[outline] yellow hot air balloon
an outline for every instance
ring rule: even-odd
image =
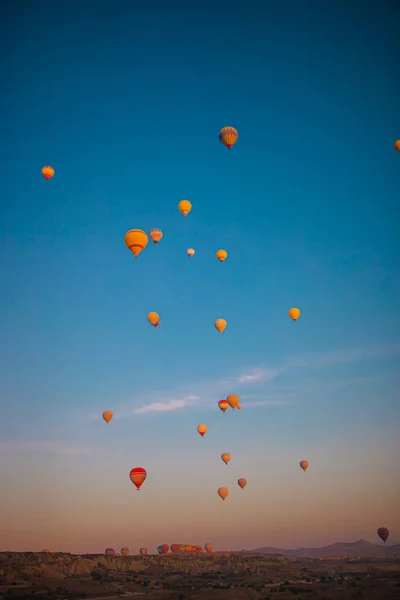
[[[238,484],[241,489],[242,489],[246,486],[247,482],[248,481],[244,478],[239,478],[238,480]]]
[[[226,399],[228,403],[231,407],[233,409],[235,409],[239,403],[239,398],[238,396],[234,394],[230,394]]]
[[[400,152],[400,140],[397,140],[394,144],[394,149],[399,152]]]
[[[150,312],[149,314],[148,312],[147,318],[149,322],[152,326],[156,328],[159,326],[160,322],[160,318],[157,312]]]
[[[288,312],[289,317],[294,321],[295,321],[299,319],[301,313],[299,309],[297,308],[291,308]]]
[[[219,141],[229,149],[235,144],[238,138],[238,133],[236,129],[230,126],[227,126],[222,128],[219,133]]]
[[[189,248],[188,250],[187,248],[187,254],[189,257],[193,257],[195,253],[195,250],[193,248]]]
[[[186,217],[188,215],[192,208],[192,204],[187,200],[181,200],[178,205],[178,208],[183,215],[184,216]]]
[[[225,500],[228,495],[228,488],[224,487],[220,487],[218,490],[218,495],[222,498],[220,499]]]
[[[207,426],[203,424],[199,424],[197,428],[198,433],[203,437],[207,431]]]
[[[102,413],[102,416],[104,420],[107,424],[110,422],[113,417],[113,412],[108,410],[107,410]]]
[[[155,245],[157,245],[160,240],[162,239],[163,235],[162,231],[160,229],[154,228],[156,229],[152,229],[149,234],[151,238]]]
[[[54,175],[55,171],[54,170],[51,166],[44,166],[41,171],[44,178],[47,180],[51,179]]]
[[[225,329],[227,325],[227,324],[226,320],[222,319],[217,319],[214,324],[215,328],[222,334]]]
[[[308,466],[308,461],[304,460],[303,459],[300,463],[300,467],[302,468],[304,472],[307,470]]]
[[[228,255],[227,251],[221,249],[216,252],[216,258],[221,262],[225,261]]]
[[[236,408],[239,410],[242,408],[242,404],[238,403]]]
[[[131,251],[134,255],[136,257],[141,253],[148,243],[148,238],[147,234],[143,231],[138,229],[133,229],[126,232],[124,240],[126,245]]]
[[[221,458],[223,462],[227,465],[230,460],[230,458],[231,458],[229,453],[223,453],[222,455],[221,453]]]

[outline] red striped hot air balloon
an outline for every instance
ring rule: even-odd
[[[145,469],[141,467],[136,467],[131,470],[129,475],[130,479],[132,482],[136,487],[138,491],[146,479],[147,477],[147,473]]]
[[[163,555],[168,553],[169,551],[169,545],[167,544],[163,544],[159,546],[158,545],[157,552],[158,550],[158,554],[162,554]]]
[[[388,528],[384,527],[380,527],[377,531],[378,536],[384,541],[385,543],[389,536],[389,532]]]
[[[106,555],[111,556],[115,556],[115,550],[112,548],[106,548],[105,553]]]
[[[179,552],[180,546],[179,544],[175,544],[175,543],[171,545],[170,550],[171,548],[171,553],[173,553],[174,554]]]

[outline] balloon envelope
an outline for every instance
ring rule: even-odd
[[[54,175],[55,171],[54,170],[51,166],[44,166],[41,171],[44,178],[47,180],[51,179]]]
[[[231,458],[229,453],[223,453],[222,455],[221,453],[221,458],[223,462],[227,465],[230,460],[230,458]]]
[[[158,313],[156,312],[150,312],[149,314],[148,312],[147,318],[149,322],[152,326],[156,328],[159,326],[160,322],[160,317]]]
[[[228,494],[228,488],[224,487],[220,487],[218,490],[218,495],[223,499],[221,500],[225,500]]]
[[[192,248],[188,248],[190,249],[187,249],[187,255],[190,257],[194,256],[195,252],[196,251]]]
[[[400,152],[400,140],[397,140],[394,144],[394,149],[399,152]]]
[[[139,553],[142,557],[143,556],[147,555],[147,548],[142,547],[143,548],[140,548]]]
[[[186,217],[188,215],[192,208],[192,204],[187,200],[181,200],[178,205],[178,208],[183,215],[184,216]]]
[[[226,250],[221,249],[216,252],[216,258],[221,262],[225,261],[225,258],[226,260],[228,254]]]
[[[147,473],[145,469],[141,467],[136,467],[131,470],[129,475],[130,479],[135,486],[136,486],[137,490],[139,490],[142,484],[143,484],[147,477]]]
[[[238,480],[238,484],[242,489],[246,486],[247,482],[248,481],[244,478],[239,478]]]
[[[211,553],[213,549],[213,544],[211,543],[206,543],[204,546],[204,547],[206,551],[206,552]]]
[[[220,400],[218,403],[218,405],[220,409],[224,414],[229,406],[229,405],[227,401],[228,400]]]
[[[226,399],[228,403],[231,407],[233,409],[235,409],[239,403],[239,398],[238,396],[234,394],[230,394]]]
[[[113,412],[108,410],[107,410],[102,413],[102,417],[107,424],[110,422],[113,417]]]
[[[125,547],[121,548],[121,555],[124,556],[128,556],[129,554],[129,549],[128,547]]]
[[[295,321],[299,318],[301,313],[299,309],[297,308],[291,308],[288,312],[289,317],[293,320]]]
[[[199,424],[197,428],[198,433],[203,437],[204,435],[207,431],[207,426],[203,424]]]
[[[215,328],[222,334],[223,332],[226,328],[227,324],[226,320],[222,319],[217,319],[214,324]]]
[[[219,141],[229,149],[235,144],[238,138],[238,134],[237,130],[233,127],[229,126],[222,128],[219,133]]]
[[[389,532],[388,528],[384,527],[380,527],[377,531],[378,536],[379,536],[385,543],[389,536]]]
[[[151,238],[155,245],[157,245],[160,240],[162,239],[163,235],[162,231],[159,229],[152,229],[149,234]]]
[[[134,255],[136,258],[144,249],[148,243],[148,238],[147,234],[143,231],[138,229],[132,229],[127,232],[124,239],[125,243],[128,248]]]
[[[305,460],[302,460],[300,463],[300,467],[302,468],[304,472],[307,470],[309,462]]]

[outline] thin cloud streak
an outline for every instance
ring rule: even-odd
[[[265,381],[271,380],[277,377],[284,369],[282,367],[278,368],[267,368],[269,369],[256,368],[252,369],[249,373],[242,374],[241,376],[234,378],[240,383],[251,383],[262,380]]]
[[[185,397],[181,399],[169,400],[165,402],[159,402],[153,403],[146,405],[134,410],[134,414],[135,413],[162,412],[171,411],[183,408],[191,405],[200,399],[200,397],[191,395]]]

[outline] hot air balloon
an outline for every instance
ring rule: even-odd
[[[140,488],[142,484],[143,484],[147,477],[147,473],[145,469],[141,467],[136,467],[131,470],[129,475],[130,479],[137,489],[139,491]]]
[[[380,527],[377,531],[378,536],[384,541],[385,543],[389,536],[389,532],[388,528],[384,527]]]
[[[233,410],[234,409],[235,409],[239,403],[239,398],[238,396],[234,394],[229,394],[226,400]]]
[[[107,410],[102,413],[102,417],[107,424],[110,422],[113,417],[113,412],[108,410]]]
[[[214,324],[215,328],[222,334],[225,329],[227,325],[227,324],[226,320],[222,319],[217,319]]]
[[[190,258],[194,256],[195,252],[196,251],[192,248],[190,248],[186,250],[187,254]]]
[[[221,262],[225,261],[225,258],[226,260],[228,254],[226,250],[221,249],[216,252],[216,258]]]
[[[44,178],[47,180],[51,179],[54,175],[55,173],[54,169],[50,166],[44,166],[41,171]]]
[[[180,549],[180,545],[178,544],[171,544],[171,545],[170,549],[172,554],[178,553]]]
[[[159,229],[155,228],[150,231],[149,236],[156,246],[161,239],[162,239],[163,235],[162,231]]]
[[[203,437],[207,431],[207,426],[203,424],[199,424],[197,428],[198,433]]]
[[[47,548],[43,549],[42,548],[41,553],[54,553],[54,550]]]
[[[218,490],[218,495],[222,498],[220,499],[225,500],[228,495],[228,488],[224,487],[220,487]]]
[[[230,460],[230,458],[231,458],[229,453],[223,453],[222,455],[221,453],[221,458],[223,462],[227,465]]]
[[[236,408],[239,410],[242,408],[242,404],[238,403]]]
[[[142,556],[146,556],[148,551],[146,550],[148,549],[143,547],[139,549],[139,554]]]
[[[288,312],[289,317],[294,321],[295,321],[299,319],[301,313],[299,309],[297,308],[291,308]]]
[[[400,140],[397,140],[394,144],[394,149],[399,152],[400,152]]]
[[[188,215],[192,208],[192,204],[187,200],[181,200],[178,204],[178,208],[185,218]]]
[[[144,249],[148,243],[148,238],[147,234],[143,231],[139,229],[132,229],[127,232],[124,239],[125,243],[128,248],[134,255],[136,258]]]
[[[213,544],[211,543],[206,543],[204,546],[205,549],[207,553],[211,553],[213,549]]]
[[[246,485],[247,483],[247,480],[244,478],[239,478],[238,480],[238,484],[242,490]]]
[[[158,553],[161,554],[167,554],[169,550],[169,546],[166,544],[161,544],[157,549]]]
[[[224,399],[225,400],[220,400],[218,403],[218,405],[220,409],[224,414],[229,406],[228,401]]]
[[[153,327],[157,328],[160,324],[160,318],[158,313],[156,312],[150,312],[149,314],[148,312],[147,318],[149,322]]]
[[[115,556],[115,550],[112,548],[108,548],[105,550],[105,554],[111,556]]]
[[[121,548],[121,555],[124,556],[128,556],[129,554],[129,549],[128,547],[125,547]]]
[[[308,461],[304,460],[303,460],[299,463],[301,465],[299,466],[303,469],[304,473],[307,469],[308,467]]]
[[[236,129],[232,127],[228,126],[222,128],[219,133],[219,141],[229,149],[235,144],[238,138],[238,133]]]

